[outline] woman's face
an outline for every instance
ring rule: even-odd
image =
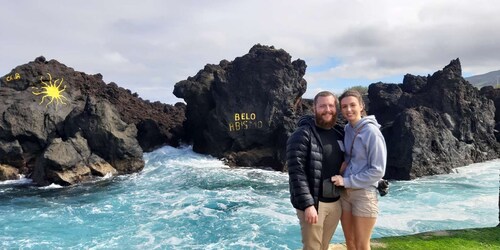
[[[361,113],[364,107],[360,105],[359,101],[356,97],[352,96],[346,96],[348,97],[344,97],[341,101],[341,111],[344,118],[352,125],[356,124],[361,118]]]

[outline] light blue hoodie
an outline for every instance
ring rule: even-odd
[[[344,186],[347,188],[352,188],[375,189],[380,179],[384,176],[386,167],[387,154],[386,144],[379,125],[374,115],[364,117],[353,127],[348,123],[345,127],[345,137],[344,142],[345,146],[346,158],[348,165],[344,173]],[[361,129],[354,140],[354,144],[351,156],[351,146],[356,133],[361,127]]]

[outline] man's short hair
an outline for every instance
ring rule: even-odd
[[[314,98],[313,103],[314,107],[316,106],[317,100],[320,96],[321,97],[333,96],[335,100],[335,104],[337,108],[339,103],[338,100],[338,98],[333,93],[329,91],[322,91],[318,93]]]

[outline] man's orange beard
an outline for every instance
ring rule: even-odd
[[[316,124],[321,127],[324,128],[331,128],[336,124],[336,120],[337,118],[335,113],[334,112],[330,112],[326,111],[321,114],[316,113],[315,116]],[[330,114],[332,115],[332,119],[329,121],[325,121],[322,117],[323,115],[327,115],[325,114]]]

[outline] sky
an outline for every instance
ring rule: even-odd
[[[175,83],[193,76],[207,64],[217,64],[224,59],[231,61],[248,53],[251,47],[258,43],[285,50],[292,58],[305,60],[307,67],[305,78],[309,84],[303,97],[312,98],[318,91],[325,90],[340,93],[351,85],[367,86],[373,82],[401,83],[405,74],[427,75],[443,68],[453,59],[460,58],[464,77],[500,70],[500,4],[494,1],[476,0],[422,0],[418,1],[400,0],[278,0],[177,0],[105,0],[39,1],[22,0],[16,1],[2,0],[2,10],[0,14],[0,76],[8,74],[15,67],[32,61],[39,56],[44,56],[47,60],[54,59],[76,70],[90,74],[101,73],[106,84],[112,82],[139,94],[140,98],[172,104],[184,101],[172,95]]]

